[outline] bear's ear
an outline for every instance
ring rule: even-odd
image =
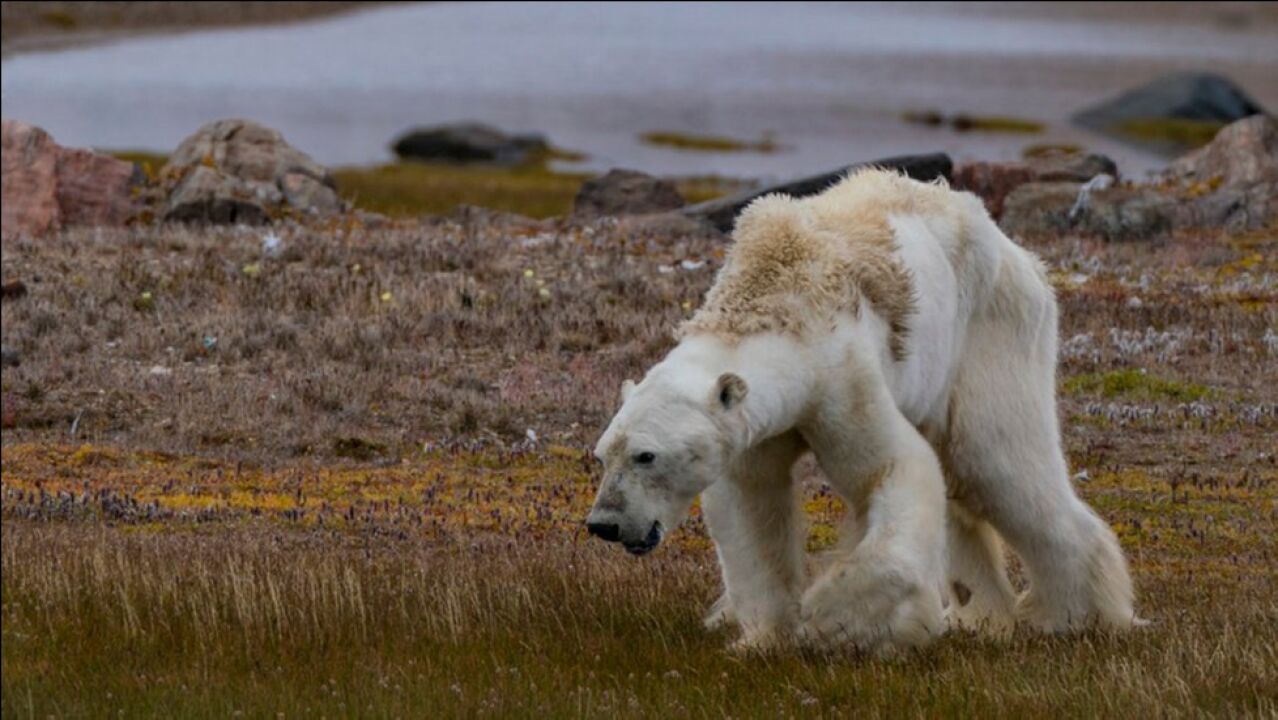
[[[623,381],[621,388],[621,402],[624,404],[628,399],[632,393],[635,387],[634,380],[627,379]]]
[[[729,410],[738,406],[748,393],[748,387],[744,379],[734,373],[724,373],[717,380],[712,402],[718,407],[725,410]]]

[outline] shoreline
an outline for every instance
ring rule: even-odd
[[[0,35],[0,57],[7,59],[21,55],[112,44],[149,36],[182,34],[207,30],[287,24],[331,17],[394,4],[396,0],[381,0],[372,2],[218,2],[196,3],[94,2],[4,2]]]

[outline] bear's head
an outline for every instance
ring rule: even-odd
[[[743,378],[728,372],[718,376],[681,372],[657,365],[639,385],[627,380],[622,389],[622,405],[599,441],[595,453],[604,466],[603,480],[586,524],[591,534],[611,542],[620,542],[631,554],[642,555],[654,549],[668,532],[684,521],[695,498],[726,473],[744,426],[740,407],[748,389]]]

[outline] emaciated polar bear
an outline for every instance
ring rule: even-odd
[[[877,169],[855,173],[820,195],[802,199],[773,195],[756,200],[738,217],[731,252],[702,308],[681,328],[681,342],[637,384],[625,383],[622,406],[597,445],[605,476],[587,522],[591,533],[645,554],[683,520],[698,494],[720,560],[725,591],[706,623],[737,622],[746,648],[797,640],[847,641],[879,651],[925,643],[951,623],[1003,633],[1018,620],[1050,632],[1099,625],[1120,628],[1134,624],[1133,593],[1124,557],[1112,531],[1073,491],[1061,447],[1054,392],[1057,331],[1056,301],[1038,259],[1002,234],[975,196]],[[801,518],[791,466],[808,449],[852,510],[830,563],[806,589]],[[1018,600],[1005,574],[1000,535],[1018,552],[1029,572],[1030,589]]]

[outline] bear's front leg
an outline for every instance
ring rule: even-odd
[[[876,427],[881,432],[868,432],[831,443],[831,432],[813,447],[831,483],[850,503],[858,515],[859,535],[831,553],[831,564],[802,597],[800,635],[804,641],[819,644],[849,643],[864,649],[881,652],[922,645],[945,630],[942,594],[945,577],[945,487],[939,463],[926,441],[892,408]],[[877,472],[865,472],[867,458],[880,468]],[[875,451],[865,452],[867,442],[877,442]]]
[[[711,606],[703,619],[703,623],[706,628],[713,631],[729,627],[736,624],[737,621],[726,589]]]
[[[706,619],[707,626],[736,622],[743,633],[735,645],[738,649],[765,648],[784,643],[796,630],[799,614],[799,598],[803,585],[802,526],[790,468],[804,448],[796,433],[769,439],[744,455],[729,476],[718,481],[702,494],[702,510],[718,554],[725,591]]]

